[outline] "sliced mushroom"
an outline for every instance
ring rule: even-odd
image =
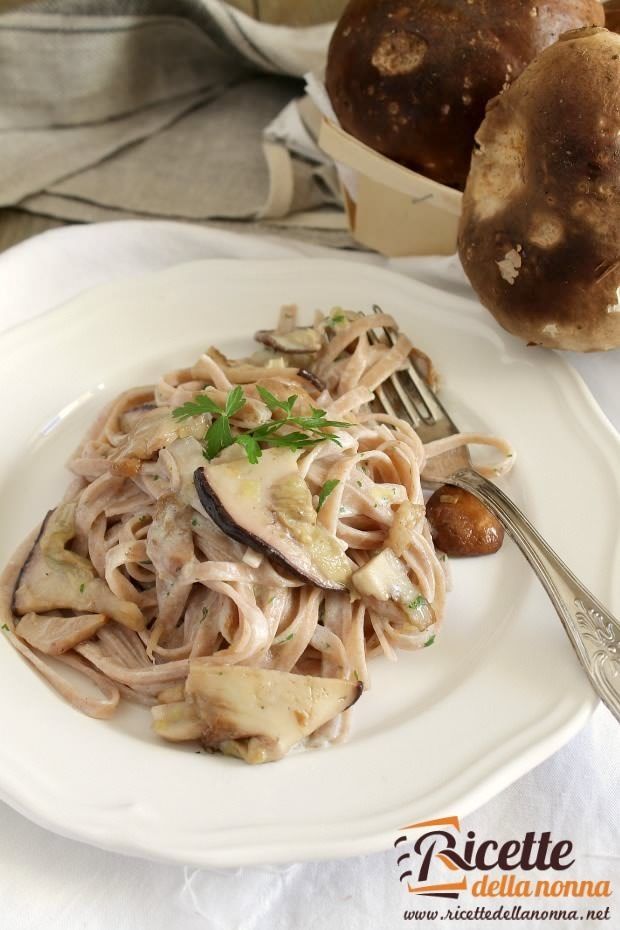
[[[29,644],[43,653],[54,656],[60,655],[77,645],[91,638],[108,619],[104,614],[85,614],[73,617],[53,616],[44,616],[31,612],[26,614],[19,620],[18,629],[19,636]]]
[[[388,545],[397,557],[401,557],[411,543],[412,535],[423,523],[425,515],[425,508],[423,504],[417,504],[405,499],[398,507],[394,515],[393,522],[387,537]]]
[[[13,596],[13,609],[16,614],[39,613],[61,609],[71,609],[81,612],[91,612],[109,617],[134,630],[143,630],[144,618],[136,604],[122,600],[112,593],[105,581],[97,577],[95,570],[89,560],[67,549],[66,545],[75,535],[75,502],[68,502],[48,514],[17,579]]]
[[[200,439],[204,436],[210,419],[203,415],[181,420],[173,418],[171,408],[167,407],[158,407],[147,411],[137,420],[125,442],[111,455],[112,469],[116,474],[135,474],[141,466],[141,462],[149,459],[162,448],[168,446],[178,438],[193,437]]]
[[[200,501],[207,513],[223,532],[235,539],[266,554],[271,560],[309,582],[325,589],[343,590],[350,577],[353,566],[334,535],[318,524],[310,490],[299,474],[297,466],[298,453],[288,449],[266,449],[257,464],[251,464],[245,456],[222,462],[211,462],[196,470],[194,480]]]
[[[352,575],[352,584],[362,596],[373,598],[382,602],[392,600],[398,604],[413,624],[422,631],[435,622],[434,612],[428,602],[421,594],[420,589],[410,580],[406,567],[390,548],[386,548],[372,558]]]
[[[277,330],[259,330],[254,337],[256,341],[286,355],[302,354],[306,355],[318,353],[323,347],[323,342],[320,332],[314,327],[309,326],[305,327],[298,327],[287,332],[281,332]]]
[[[153,728],[157,734],[173,742],[179,742],[200,739],[202,732],[202,726],[195,707],[184,700],[172,702],[166,702],[151,708],[153,719]]]
[[[232,666],[216,666],[194,662],[190,666],[186,687],[186,701],[181,704],[169,704],[153,708],[155,730],[163,737],[174,740],[200,738],[205,746],[242,759],[252,764],[274,761],[281,758],[296,744],[352,705],[362,693],[362,683],[335,679],[299,675],[275,670]]]
[[[128,408],[120,415],[119,422],[121,428],[126,434],[134,429],[138,423],[144,416],[148,412],[156,409],[155,403],[143,403],[133,407]]]
[[[324,391],[326,388],[325,382],[310,370],[303,368],[299,368],[297,371],[297,375],[310,383],[320,392]]]

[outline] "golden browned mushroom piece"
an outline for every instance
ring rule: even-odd
[[[145,624],[143,615],[135,603],[119,599],[110,589],[105,581],[97,576],[94,568],[88,559],[71,551],[67,546],[75,534],[76,502],[63,503],[48,514],[18,575],[13,593],[12,608],[17,617],[27,615],[24,638],[39,648],[43,648],[43,641],[49,641],[49,620],[58,619],[60,638],[68,637],[69,646],[88,638],[109,618],[133,630],[143,630]],[[72,624],[59,622],[64,618],[48,618],[38,615],[62,609],[72,610],[80,614]],[[90,621],[82,614],[97,615]],[[21,636],[21,622],[17,623],[17,631]]]
[[[191,663],[183,700],[159,705],[152,708],[155,732],[172,742],[200,739],[207,748],[240,758],[252,765],[281,759],[291,748],[331,719],[349,708],[361,695],[363,688],[361,682],[301,675],[272,669],[203,664],[200,659]]]
[[[426,509],[426,515],[430,525],[434,543],[436,547],[450,556],[475,556],[491,554],[499,550],[504,540],[504,528],[479,500],[467,491],[454,486],[444,485],[429,498]]]
[[[336,28],[329,48],[326,78],[327,89],[335,111],[344,129],[375,150],[440,182],[462,188],[468,174],[475,133],[483,119],[486,103],[511,82],[540,51],[557,40],[565,30],[604,23],[604,12],[598,0],[568,0],[517,2],[506,0],[351,0]]]
[[[489,105],[488,113],[476,137],[478,143],[464,197],[459,234],[459,253],[465,270],[481,301],[504,328],[531,344],[582,351],[611,349],[620,345],[620,158],[618,144],[620,133],[620,37],[600,27],[569,32],[537,58],[508,90]]]

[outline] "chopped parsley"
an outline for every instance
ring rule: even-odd
[[[330,316],[330,322],[336,325],[341,324],[346,322],[346,317],[344,313],[340,312],[337,312]]]
[[[79,589],[80,593],[84,593],[85,588],[85,584],[84,582],[80,584]]]
[[[198,521],[197,518],[192,518],[191,523],[192,526],[194,527],[198,525]]]
[[[253,429],[233,435],[230,421],[246,403],[247,399],[241,386],[237,385],[228,393],[224,407],[219,406],[207,394],[198,394],[193,400],[173,410],[173,416],[180,420],[209,413],[213,418],[203,440],[204,456],[211,461],[224,449],[234,444],[240,445],[244,450],[250,463],[256,465],[262,454],[262,446],[301,449],[312,446],[324,441],[331,441],[340,446],[338,438],[330,432],[328,428],[346,428],[351,424],[326,419],[326,411],[311,407],[311,416],[296,416],[292,411],[299,396],[291,394],[285,402],[280,400],[262,386],[256,386],[259,395],[272,414],[277,411],[284,415],[268,421]],[[282,432],[283,428],[289,428],[289,432]]]
[[[419,609],[425,606],[428,606],[428,602],[426,598],[419,594],[414,600],[407,605],[409,609],[414,610]]]
[[[429,637],[429,639],[424,643],[424,647],[426,647],[430,646],[434,643],[435,639],[435,635],[434,634]]]
[[[1,628],[4,631],[10,631],[8,624],[4,623]]]
[[[287,642],[291,640],[294,636],[294,633],[290,633],[283,641],[283,642]]]
[[[209,611],[209,607],[203,607],[202,610],[202,614],[200,622],[204,621]]]
[[[340,483],[339,479],[330,479],[324,483],[319,493],[318,499],[317,512],[321,509],[323,505],[329,496]]]

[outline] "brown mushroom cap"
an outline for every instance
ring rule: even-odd
[[[609,30],[620,33],[620,0],[606,0],[604,7],[605,17],[605,25]]]
[[[459,253],[465,270],[481,301],[504,328],[528,342],[549,347],[581,351],[604,350],[620,345],[620,36],[598,27],[566,33],[558,43],[544,51],[506,92],[492,102],[476,138],[478,144],[464,196],[459,235]]]
[[[337,25],[330,44],[326,76],[327,89],[337,115],[344,129],[377,151],[440,182],[462,188],[467,177],[475,133],[484,116],[486,103],[514,80],[527,64],[565,30],[604,23],[604,11],[598,0],[535,0],[517,3],[513,0],[351,0]]]

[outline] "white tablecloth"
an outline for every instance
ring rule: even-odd
[[[127,858],[52,835],[0,804],[0,930],[79,930],[185,930],[333,930],[440,926],[426,921],[403,922],[403,910],[412,906],[395,879],[394,851],[349,860],[233,871],[202,871]],[[0,255],[0,329],[5,329],[50,309],[86,289],[113,278],[142,273],[198,258],[221,257],[280,258],[331,254],[316,247],[162,222],[126,222],[53,230]],[[568,838],[574,843],[577,877],[620,880],[619,731],[607,710],[599,708],[583,731],[555,755],[465,820],[465,829],[474,829],[479,837],[521,838],[526,830],[550,830],[555,838]],[[620,352],[572,358],[612,422],[620,428]],[[456,259],[401,259],[390,262],[392,267],[447,289],[460,290],[467,287]],[[612,908],[607,927],[620,927],[620,904],[614,909],[613,897],[599,903]],[[474,922],[443,920],[441,928],[479,926]],[[382,262],[381,258],[349,253],[350,260]],[[507,922],[484,921],[483,927],[507,926]],[[549,922],[526,921],[527,927],[549,926]],[[582,921],[582,926],[599,926],[598,922]],[[562,921],[551,924],[556,927],[573,925]]]

